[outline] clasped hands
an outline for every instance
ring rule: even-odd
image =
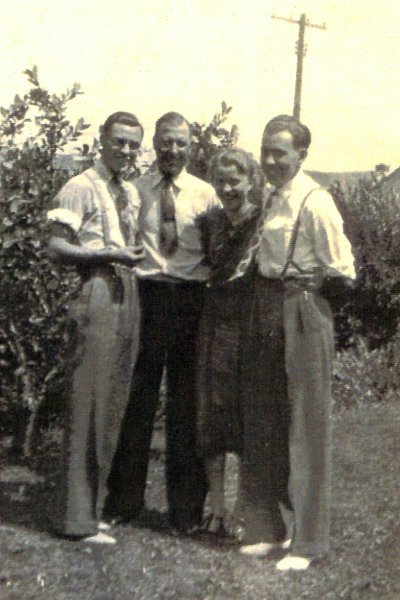
[[[108,254],[110,262],[120,264],[128,267],[132,267],[136,265],[139,261],[143,259],[145,255],[144,250],[142,245],[133,245],[135,246],[120,247],[111,249],[107,248],[104,249],[104,254]]]

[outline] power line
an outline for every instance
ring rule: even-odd
[[[297,21],[291,17],[289,18],[272,15],[271,18],[281,20],[299,25],[299,32],[298,39],[296,43],[296,50],[297,60],[296,73],[295,90],[294,101],[293,116],[298,119],[300,118],[301,96],[303,73],[303,60],[306,53],[305,36],[305,31],[306,27],[312,27],[325,30],[327,29],[325,22],[321,25],[312,23],[306,18],[306,14],[304,12]]]

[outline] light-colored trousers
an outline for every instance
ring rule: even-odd
[[[289,508],[293,517],[292,554],[311,557],[323,554],[328,550],[330,519],[331,442],[331,369],[333,354],[333,322],[329,305],[319,294],[301,290],[287,294],[280,280],[271,280],[257,276],[254,303],[251,320],[248,351],[253,355],[253,363],[247,375],[246,393],[243,399],[244,425],[244,443],[242,485],[244,533],[244,543],[280,542],[289,534],[281,512],[281,504]]]
[[[137,353],[139,321],[139,308],[135,277],[125,269],[118,269],[118,276],[112,268],[101,268],[96,270],[84,284],[78,298],[70,305],[69,318],[73,330],[70,353],[67,363],[66,408],[63,475],[61,482],[56,528],[69,535],[89,535],[97,533],[98,522],[101,518],[107,491],[107,481],[116,447],[121,423],[128,399],[130,381]]]

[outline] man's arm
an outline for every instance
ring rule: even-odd
[[[351,280],[355,278],[354,258],[350,242],[344,232],[343,221],[331,195],[326,190],[318,190],[311,194],[305,208],[305,217],[309,219],[309,227],[312,232],[315,253],[324,268],[326,276],[337,277],[343,277]]]
[[[143,249],[141,246],[137,246],[126,248],[112,248],[92,249],[87,247],[75,245],[63,237],[52,235],[49,241],[48,250],[49,256],[53,261],[68,265],[82,265],[99,266],[114,263],[122,264],[129,267],[133,266],[144,257]]]
[[[127,248],[119,247],[93,248],[79,244],[79,232],[87,214],[91,215],[97,209],[92,200],[93,190],[88,186],[82,185],[82,181],[72,178],[60,191],[55,200],[56,208],[49,211],[48,216],[52,226],[48,249],[49,257],[53,260],[62,264],[89,265],[98,266],[113,263],[123,264],[130,267],[134,265],[143,258],[142,247],[136,246]]]

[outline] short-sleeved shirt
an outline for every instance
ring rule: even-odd
[[[159,247],[161,215],[160,207],[163,176],[157,168],[151,169],[134,182],[140,198],[139,225],[140,240],[144,246],[145,258],[136,266],[136,273],[139,277],[160,280],[191,280],[206,281],[209,276],[209,267],[205,261],[205,251],[203,242],[202,227],[207,214],[216,206],[221,206],[214,190],[209,184],[191,175],[184,169],[174,178],[171,191],[174,197],[175,209],[175,216],[178,238],[178,247],[172,256],[164,256]]]
[[[259,272],[267,278],[279,278],[286,264],[292,232],[303,200],[310,193],[302,210],[300,222],[293,260],[303,270],[309,272],[316,270],[320,271],[325,275],[355,278],[354,261],[350,243],[343,231],[343,221],[331,195],[308,176],[301,171],[290,182],[275,191],[273,200],[265,218],[258,255]],[[286,276],[294,276],[299,273],[294,265],[290,265],[286,272]],[[265,191],[265,202],[275,189],[267,184]]]
[[[120,221],[116,206],[117,195],[121,193],[121,189],[114,181],[112,174],[100,159],[93,167],[70,179],[59,192],[53,202],[54,208],[48,212],[48,220],[69,226],[75,233],[81,245],[94,249],[100,249],[108,246],[119,247],[134,244],[137,231],[137,224],[139,208],[139,198],[135,188],[131,183],[125,182],[121,184],[125,199],[124,222],[128,225],[129,235],[127,241],[121,232]]]

